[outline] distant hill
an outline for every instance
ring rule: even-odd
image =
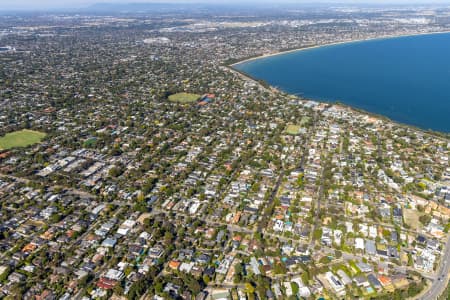
[[[264,2],[257,5],[253,2],[246,0],[239,2],[235,2],[227,3],[226,1],[216,2],[211,1],[210,4],[204,0],[199,0],[199,2],[183,3],[103,3],[99,3],[92,5],[85,9],[85,11],[94,12],[102,12],[129,13],[140,12],[144,13],[165,12],[172,12],[191,11],[193,12],[206,11],[213,13],[226,14],[224,13],[246,12],[251,14],[257,11],[262,11],[270,9],[272,13],[276,10],[285,11],[286,9],[320,7],[325,5],[319,3],[315,4],[303,3],[266,3]]]
[[[85,9],[94,12],[145,12],[168,11],[177,11],[187,9],[191,9],[195,7],[205,6],[206,5],[194,4],[166,3],[98,3],[90,6]]]

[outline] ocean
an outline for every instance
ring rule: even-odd
[[[326,46],[301,50],[244,62],[233,67],[257,79],[263,80],[271,85],[289,93],[308,99],[330,102],[340,102],[373,113],[385,116],[397,122],[446,133],[450,133],[450,33],[443,34],[431,34],[360,41]]]

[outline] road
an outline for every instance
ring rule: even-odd
[[[279,176],[275,185],[273,189],[266,205],[266,207],[271,207],[276,196],[278,192],[280,185],[281,185],[284,174],[284,170],[285,169],[281,168]],[[260,221],[257,228],[257,232],[263,232],[267,226],[268,222],[267,220],[271,217],[271,211],[265,210],[264,210]]]
[[[324,178],[325,170],[326,166],[322,166],[322,168],[320,176],[320,184],[317,195],[317,206],[315,210],[314,221],[313,227],[311,233],[312,234],[310,243],[309,247],[311,251],[312,250],[314,246],[316,241],[314,237],[314,232],[320,227],[321,227],[320,213],[321,205],[321,199],[323,198],[324,190]]]
[[[431,286],[426,293],[422,294],[417,300],[434,300],[438,298],[442,294],[446,287],[448,282],[450,270],[450,235],[449,235],[446,242],[445,251],[444,255],[442,257],[440,266],[438,272],[436,273],[437,277],[433,282]]]

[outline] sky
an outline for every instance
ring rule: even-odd
[[[291,3],[312,3],[316,2],[337,3],[362,3],[385,4],[408,4],[412,2],[419,3],[423,3],[450,4],[450,0],[0,0],[0,10],[5,9],[49,9],[54,8],[58,9],[65,8],[82,8],[97,3],[139,3],[137,2],[146,3],[156,2],[159,3],[175,3],[180,2],[187,3],[191,2],[196,3],[229,3],[227,4],[248,2],[249,3],[278,3],[282,2]]]

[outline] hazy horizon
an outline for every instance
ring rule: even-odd
[[[8,0],[0,2],[0,10],[35,10],[58,9],[68,8],[67,9],[85,8],[95,4],[104,3],[120,4],[141,3],[190,3],[219,4],[228,4],[232,5],[233,3],[240,4],[299,4],[329,3],[344,4],[379,4],[384,5],[401,4],[403,5],[408,4],[412,5],[417,4],[427,5],[440,4],[450,5],[450,0],[435,0],[431,1],[421,0],[393,0],[337,0],[299,0],[295,1],[291,0],[228,0],[162,0],[70,0],[62,2],[61,0]]]

